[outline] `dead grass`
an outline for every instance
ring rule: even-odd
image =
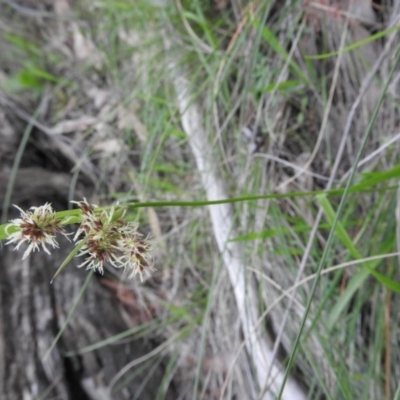
[[[382,1],[372,10],[368,1],[330,3],[322,1],[268,2],[215,1],[203,12],[198,2],[177,2],[176,6],[164,8],[142,3],[134,7],[127,3],[101,1],[76,3],[56,0],[47,7],[26,2],[24,10],[5,4],[6,14],[0,18],[0,53],[9,55],[0,62],[0,102],[5,110],[0,114],[2,168],[11,168],[12,158],[2,158],[17,148],[22,123],[33,121],[40,145],[65,157],[65,167],[94,181],[102,201],[136,199],[143,200],[203,200],[204,192],[181,121],[166,59],[162,32],[170,32],[172,44],[168,56],[179,59],[192,78],[193,101],[199,105],[217,168],[229,197],[327,189],[341,184],[348,175],[391,66],[398,42],[397,29],[350,52],[346,47],[369,38],[373,34],[398,24],[400,3]],[[243,348],[242,327],[237,317],[237,304],[214,237],[206,208],[167,207],[142,211],[139,215],[160,245],[156,256],[157,274],[145,286],[131,285],[128,290],[106,280],[121,300],[133,325],[160,318],[151,335],[163,341],[184,332],[184,336],[171,342],[163,351],[172,361],[167,381],[172,380],[181,387],[182,398],[221,398],[223,389],[225,398],[257,398],[260,389],[255,382],[252,362]],[[358,290],[331,327],[332,314],[358,270],[351,268],[326,275],[317,290],[296,361],[297,379],[306,385],[316,399],[323,393],[330,398],[391,398],[398,385],[396,296],[370,278]],[[270,309],[279,296],[316,270],[330,228],[315,198],[263,200],[235,205],[233,217],[238,236],[253,234],[253,238],[240,241],[241,259],[256,285],[261,331],[269,339],[275,356],[284,365],[296,336],[312,284],[304,284]],[[390,192],[353,195],[341,220],[363,257],[396,250],[396,196]],[[359,172],[386,171],[398,165],[398,144],[385,145],[399,134],[397,71],[377,119],[360,164]],[[345,245],[336,240],[326,266],[342,263],[350,257]],[[380,265],[378,269],[394,278],[398,276],[395,260]],[[319,60],[311,57],[341,50],[346,51]],[[27,151],[26,166],[34,166],[37,160]]]

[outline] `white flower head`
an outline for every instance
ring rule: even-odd
[[[119,267],[127,268],[130,269],[130,273],[129,278],[132,278],[139,273],[142,282],[144,277],[149,277],[154,270],[152,256],[151,257],[152,246],[148,238],[143,238],[141,234],[136,231],[134,234],[128,235],[123,235],[119,242],[119,246],[123,254],[121,258]]]
[[[120,230],[124,224],[122,218],[117,215],[113,206],[109,211],[103,210],[99,215],[92,212],[86,214],[83,212],[81,224],[79,229],[85,234],[84,244],[77,256],[89,255],[89,257],[81,264],[78,267],[86,266],[87,268],[96,270],[103,274],[103,266],[106,261],[115,267],[119,267],[120,253],[118,246],[118,241],[121,235]]]
[[[89,204],[85,198],[83,201],[73,201],[81,209],[80,225],[74,239],[78,244],[81,243],[82,247],[76,256],[87,256],[86,260],[78,266],[104,273],[104,263],[108,263],[116,268],[122,268],[130,270],[129,278],[133,278],[138,273],[143,281],[143,276],[149,276],[153,270],[152,261],[150,254],[151,250],[151,245],[148,238],[143,238],[138,231],[138,225],[134,222],[126,222],[124,218],[126,211],[123,207],[114,206],[108,209],[96,210],[97,206]],[[81,239],[77,240],[81,235],[85,236]]]
[[[55,238],[57,233],[60,233],[67,237],[67,235],[64,230],[60,225],[61,221],[57,217],[50,203],[47,203],[39,207],[31,207],[29,211],[24,211],[16,205],[13,205],[21,212],[21,218],[15,219],[10,221],[6,228],[7,233],[12,227],[14,232],[9,235],[8,240],[5,244],[16,244],[14,249],[18,250],[22,243],[28,243],[28,247],[24,253],[23,259],[27,258],[32,251],[40,250],[40,245],[46,253],[51,254],[46,245],[50,245],[54,248],[58,248],[59,246]]]
[[[77,204],[81,211],[81,216],[80,225],[75,235],[73,240],[76,241],[81,234],[87,234],[93,229],[96,220],[96,216],[94,210],[98,206],[94,204],[89,204],[85,197],[82,201],[71,201],[71,203]]]

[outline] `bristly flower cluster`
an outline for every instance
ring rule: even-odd
[[[129,269],[129,279],[139,274],[142,280],[144,276],[149,276],[153,270],[151,255],[151,243],[139,233],[137,224],[124,221],[125,211],[112,207],[108,210],[96,210],[98,206],[88,203],[86,199],[82,201],[73,201],[81,210],[79,227],[74,237],[74,242],[81,247],[77,256],[86,256],[86,260],[78,266],[86,266],[87,269],[92,269],[104,274],[104,263],[108,263],[117,268]],[[25,212],[18,207],[21,213],[21,218],[13,220],[7,227],[8,231],[12,227],[16,231],[10,234],[7,244],[17,243],[15,249],[19,248],[22,243],[27,242],[29,245],[22,258],[27,258],[31,251],[40,250],[40,244],[49,255],[50,253],[45,244],[50,244],[53,248],[59,247],[54,235],[59,234],[67,235],[61,225],[61,221],[57,219],[51,205],[46,203],[43,207],[31,207],[31,211]]]
[[[103,266],[106,261],[117,268],[130,269],[130,279],[138,273],[143,281],[143,276],[150,275],[153,270],[150,254],[151,247],[148,239],[144,239],[138,231],[138,225],[132,222],[124,222],[124,213],[112,206],[110,210],[102,210],[100,214],[95,214],[96,205],[90,205],[85,199],[80,202],[75,202],[81,210],[81,224],[74,238],[75,242],[82,233],[85,236],[76,243],[84,243],[78,256],[88,255],[87,259],[78,267],[85,266],[89,269],[93,269],[103,273]]]
[[[59,246],[55,238],[57,233],[62,234],[67,238],[67,235],[61,225],[61,221],[56,218],[55,212],[48,202],[44,205],[39,207],[31,207],[29,211],[23,211],[20,207],[13,205],[21,212],[21,218],[16,219],[9,221],[11,222],[6,228],[6,233],[12,226],[17,230],[9,235],[7,244],[12,244],[16,243],[15,249],[18,250],[22,243],[28,242],[28,247],[25,252],[22,259],[27,258],[31,252],[36,250],[40,251],[40,245],[46,253],[51,254],[45,244],[50,245],[54,248],[58,248]]]

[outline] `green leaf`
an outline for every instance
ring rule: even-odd
[[[29,71],[25,70],[23,70],[18,73],[17,77],[21,87],[21,89],[28,89],[41,90],[43,87],[43,83],[34,75]]]
[[[380,31],[375,34],[371,35],[366,38],[359,41],[351,44],[338,51],[322,54],[321,55],[307,56],[304,58],[314,60],[319,60],[328,58],[336,56],[342,53],[348,52],[356,49],[374,41],[386,36],[400,29],[400,24],[391,28],[381,31]]]
[[[284,81],[277,84],[276,83],[272,83],[264,87],[257,89],[251,90],[251,92],[256,93],[266,93],[275,90],[283,92],[290,92],[290,89],[299,88],[301,87],[301,81],[297,80],[286,80],[288,81]]]
[[[21,36],[9,33],[5,33],[4,36],[9,43],[10,43],[23,52],[28,55],[33,56],[39,57],[43,55],[43,51],[37,46],[32,42],[29,41]]]
[[[55,279],[61,272],[65,267],[85,244],[87,240],[87,238],[85,238],[81,241],[79,242],[67,257],[58,269],[51,280],[50,283],[54,283],[53,282]]]
[[[279,40],[273,32],[265,26],[262,26],[258,20],[254,19],[252,22],[256,28],[261,30],[262,37],[268,44],[284,61],[288,62],[290,67],[292,71],[298,78],[302,80],[303,83],[309,83],[309,79],[304,73],[301,67],[299,67],[289,55],[285,48],[280,44]]]
[[[345,290],[329,314],[327,325],[328,329],[332,329],[340,315],[347,307],[354,294],[362,285],[368,277],[370,275],[374,276],[376,280],[391,290],[397,293],[400,293],[400,284],[375,270],[380,263],[380,260],[376,260],[371,262],[361,264],[363,268],[360,270],[352,277],[347,285]],[[335,232],[342,243],[348,250],[351,255],[356,259],[361,259],[362,257],[354,243],[349,236],[339,220],[337,223]],[[332,224],[336,217],[336,214],[325,195],[317,195],[317,199],[323,210],[330,224]]]
[[[60,79],[53,75],[47,72],[32,65],[27,65],[26,67],[26,71],[30,73],[31,75],[44,80],[52,82],[57,83],[61,80]]]
[[[18,228],[14,226],[10,225],[6,233],[6,229],[9,224],[2,224],[4,225],[0,225],[0,240],[4,240],[8,238],[9,235],[19,230],[18,229]]]
[[[359,183],[353,186],[352,190],[361,190],[368,187],[374,186],[380,183],[382,183],[394,178],[400,178],[400,163],[389,170],[385,171],[370,172],[362,175],[366,178]]]

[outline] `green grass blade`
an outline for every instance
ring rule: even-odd
[[[396,51],[396,55],[387,79],[381,93],[376,106],[372,115],[354,162],[342,197],[338,208],[337,213],[328,237],[327,242],[317,269],[316,278],[311,289],[309,297],[299,330],[294,343],[292,351],[290,355],[286,370],[285,376],[278,395],[278,399],[281,399],[284,389],[295,359],[302,334],[309,314],[312,301],[324,266],[329,252],[333,242],[333,238],[336,231],[336,226],[342,213],[346,201],[350,191],[351,186],[357,170],[358,164],[367,142],[370,136],[378,114],[389,87],[400,59],[400,47],[397,47]]]
[[[336,323],[341,313],[345,310],[356,291],[360,288],[367,278],[372,275],[381,283],[389,289],[400,294],[400,284],[375,270],[378,266],[381,260],[377,260],[372,262],[362,264],[363,268],[354,275],[350,280],[344,292],[340,297],[338,301],[329,314],[327,325],[328,329],[332,329]],[[336,225],[336,234],[342,243],[353,257],[361,260],[362,256],[346,231],[340,221]],[[336,218],[337,216],[325,195],[318,195],[317,199],[331,225]]]
[[[262,26],[257,19],[253,19],[252,22],[255,28],[261,30],[262,37],[275,52],[279,56],[284,60],[288,62],[291,69],[296,76],[301,79],[303,83],[310,84],[308,77],[304,73],[302,69],[294,62],[294,60],[289,57],[289,54],[284,47],[280,44],[279,40],[273,32],[265,26]]]
[[[87,238],[83,238],[80,243],[77,244],[64,261],[58,269],[51,280],[50,283],[54,283],[53,282],[55,279],[61,272],[65,267],[85,244],[87,240]]]
[[[72,317],[76,310],[85,292],[94,273],[93,269],[87,276],[87,277],[81,290],[77,297],[76,301],[74,305],[71,309],[63,325],[60,329],[57,335],[42,360],[46,360],[57,343]]]
[[[318,60],[325,59],[339,55],[339,54],[351,51],[368,44],[379,39],[388,35],[400,29],[400,24],[393,27],[385,30],[383,30],[378,32],[372,35],[368,36],[368,37],[357,42],[351,44],[338,51],[318,55],[310,56],[306,56],[307,59],[314,60]]]
[[[7,215],[11,200],[11,197],[15,182],[16,177],[18,170],[20,164],[27,144],[31,134],[36,117],[38,113],[38,110],[36,110],[32,117],[32,118],[26,127],[22,138],[18,148],[8,182],[3,204],[3,209],[0,223],[4,224],[7,219]],[[2,239],[0,235],[0,240]]]
[[[335,228],[335,232],[342,243],[348,250],[351,255],[357,259],[363,258],[362,257],[357,248],[347,233],[340,221],[338,221]],[[338,217],[325,195],[317,195],[316,198],[318,202],[321,206],[328,220],[332,227],[334,220]]]

